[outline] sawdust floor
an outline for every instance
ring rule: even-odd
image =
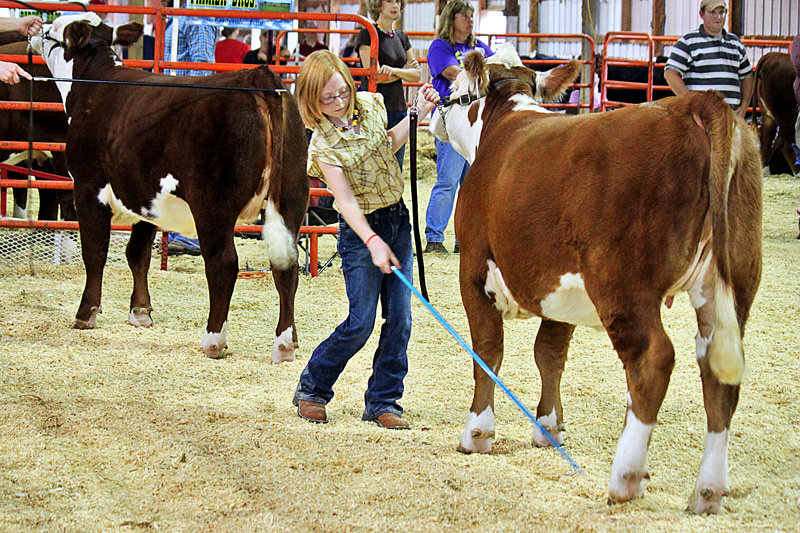
[[[683,512],[703,454],[705,422],[698,370],[694,360],[695,319],[685,294],[662,316],[676,348],[676,366],[650,449],[646,498],[613,508],[605,505],[608,477],[625,409],[625,379],[606,335],[587,328],[577,329],[563,383],[567,448],[585,472],[568,477],[569,467],[556,451],[531,447],[531,425],[511,402],[497,392],[497,440],[492,455],[462,455],[455,450],[472,396],[472,360],[418,302],[413,303],[414,328],[409,350],[410,368],[403,402],[412,431],[390,432],[359,420],[377,334],[349,365],[336,385],[327,426],[313,425],[297,418],[290,398],[311,351],[346,315],[346,300],[338,261],[317,279],[301,278],[297,296],[297,324],[301,344],[298,361],[277,366],[268,363],[279,304],[270,278],[238,281],[231,305],[227,358],[207,360],[199,349],[209,302],[200,258],[170,258],[170,271],[151,270],[155,326],[137,330],[126,323],[131,276],[122,264],[107,267],[100,327],[91,331],[70,330],[84,278],[81,266],[4,269],[0,272],[0,521],[1,531],[459,531],[615,531],[634,527],[652,531],[799,531],[800,525],[800,370],[797,332],[800,301],[796,207],[798,182],[787,175],[765,180],[764,274],[745,337],[749,369],[732,429],[729,464],[731,493],[720,516],[698,517]],[[531,352],[539,320],[508,322],[502,377],[530,408],[536,408],[540,382]],[[426,257],[429,288],[434,305],[463,336],[468,332],[457,284],[458,257]],[[260,242],[241,240],[240,260],[260,269]],[[334,251],[333,238],[321,238],[323,256]],[[433,180],[425,179],[420,193],[425,205]],[[445,243],[452,248],[452,228]]]

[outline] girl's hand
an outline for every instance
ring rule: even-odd
[[[423,116],[427,115],[435,106],[440,100],[439,94],[430,83],[425,83],[420,89],[418,93],[422,95],[423,102],[419,103],[420,114]]]
[[[388,245],[377,234],[368,239],[367,247],[370,252],[372,258],[373,264],[379,268],[384,274],[392,274],[391,266],[393,265],[401,269],[401,264]]]

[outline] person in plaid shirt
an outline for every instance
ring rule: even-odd
[[[179,18],[177,53],[176,61],[183,62],[197,62],[214,63],[217,37],[217,28],[212,26],[189,24]],[[199,239],[186,237],[178,233],[170,232],[168,239],[168,248],[170,255],[187,254],[197,256],[201,254]],[[164,61],[170,61],[172,48],[172,31],[173,17],[169,16],[165,31],[165,40]],[[178,76],[202,76],[213,74],[213,71],[177,69],[173,71],[165,71],[165,75],[174,72]],[[173,0],[161,0],[162,7],[173,7]],[[185,8],[185,0],[180,3]]]
[[[176,62],[196,62],[215,63],[215,50],[217,38],[217,28],[213,26],[189,24],[179,18],[177,54]],[[165,33],[165,40],[164,61],[170,61],[172,46],[172,31],[173,17],[168,17]],[[202,76],[214,73],[210,71],[177,69],[175,73],[179,76]],[[172,7],[173,3],[171,0],[161,0],[162,7]]]
[[[356,91],[354,80],[345,64],[330,51],[318,51],[309,55],[301,67],[296,84],[296,92],[301,116],[307,127],[313,130],[308,153],[308,175],[323,179],[333,194],[340,224],[338,246],[349,304],[349,316],[314,351],[300,378],[293,400],[301,418],[318,423],[327,423],[325,406],[333,397],[333,386],[349,360],[365,345],[373,331],[379,299],[384,320],[365,396],[365,409],[361,419],[389,429],[409,429],[409,424],[401,418],[403,410],[398,403],[403,394],[403,381],[407,371],[407,347],[411,329],[410,290],[392,272],[393,265],[412,278],[412,244],[409,214],[402,200],[403,177],[394,154],[405,143],[409,133],[408,116],[387,132],[387,116],[382,94]],[[431,84],[424,84],[420,91],[423,101],[419,107],[420,116],[427,116],[439,98]]]

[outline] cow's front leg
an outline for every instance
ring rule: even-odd
[[[233,223],[220,223],[214,220],[201,222],[196,219],[201,251],[205,264],[205,271],[208,284],[210,306],[207,327],[201,343],[201,348],[207,357],[216,359],[222,357],[222,351],[226,348],[227,326],[227,317],[234,288],[238,273],[238,258],[233,237]]]
[[[299,268],[296,261],[285,269],[272,268],[272,272],[275,285],[279,295],[280,305],[280,312],[271,359],[272,363],[278,363],[295,360],[295,351],[298,346],[295,324],[294,309],[295,297],[298,284],[298,274]]]
[[[152,325],[151,313],[152,309],[148,286],[148,274],[152,252],[152,246],[157,227],[147,222],[140,222],[133,225],[130,238],[126,248],[126,257],[133,276],[134,283],[130,303],[128,322],[132,325],[139,327],[148,327]]]
[[[563,414],[560,393],[561,378],[564,370],[569,346],[575,327],[569,324],[547,320],[543,320],[538,331],[534,347],[535,360],[542,379],[542,393],[537,409],[537,420],[551,435],[559,444],[563,444]],[[535,446],[551,446],[550,442],[538,427],[534,426],[533,430],[532,441]]]
[[[495,374],[499,373],[503,356],[503,326],[501,314],[494,306],[483,290],[483,284],[478,285],[462,274],[464,269],[462,264],[461,288],[462,298],[468,319],[473,349],[477,354]],[[495,433],[494,396],[495,382],[474,361],[473,372],[475,385],[473,401],[468,416],[465,429],[461,435],[459,450],[464,453],[490,453]]]
[[[81,241],[81,249],[86,275],[85,287],[72,329],[90,329],[97,326],[97,316],[101,311],[101,302],[103,271],[107,256],[110,236],[111,210],[98,200],[98,190],[87,185],[76,182],[74,189],[77,216],[79,224]]]
[[[625,502],[644,496],[643,480],[649,478],[646,463],[648,447],[660,407],[666,392],[674,362],[674,349],[662,326],[658,306],[635,301],[631,298],[630,310],[625,310],[610,314],[603,321],[610,338],[623,363],[626,373],[628,389],[627,409],[623,431],[620,437],[612,467],[608,500],[609,504]]]

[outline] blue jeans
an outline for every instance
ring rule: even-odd
[[[456,195],[470,167],[465,158],[455,151],[451,144],[436,139],[435,144],[437,152],[437,182],[432,189],[426,213],[426,225],[425,234],[427,242],[444,242],[444,233],[452,213]]]
[[[404,111],[391,111],[387,110],[387,131],[399,123],[408,113]],[[401,172],[403,168],[403,162],[406,145],[405,142],[398,150],[395,154],[395,156],[399,164]]]
[[[349,315],[330,336],[315,349],[300,377],[293,401],[295,405],[304,400],[326,404],[334,397],[333,386],[349,360],[364,346],[373,331],[378,303],[380,298],[382,323],[378,346],[373,359],[373,370],[364,396],[365,400],[364,420],[372,420],[387,412],[402,415],[403,409],[398,403],[404,391],[403,381],[408,369],[407,349],[411,328],[411,292],[395,274],[384,274],[372,263],[371,254],[360,238],[340,216],[338,249],[341,259],[349,305]],[[366,215],[371,228],[388,244],[402,265],[402,272],[410,279],[412,275],[412,250],[411,229],[408,211],[402,201]]]

